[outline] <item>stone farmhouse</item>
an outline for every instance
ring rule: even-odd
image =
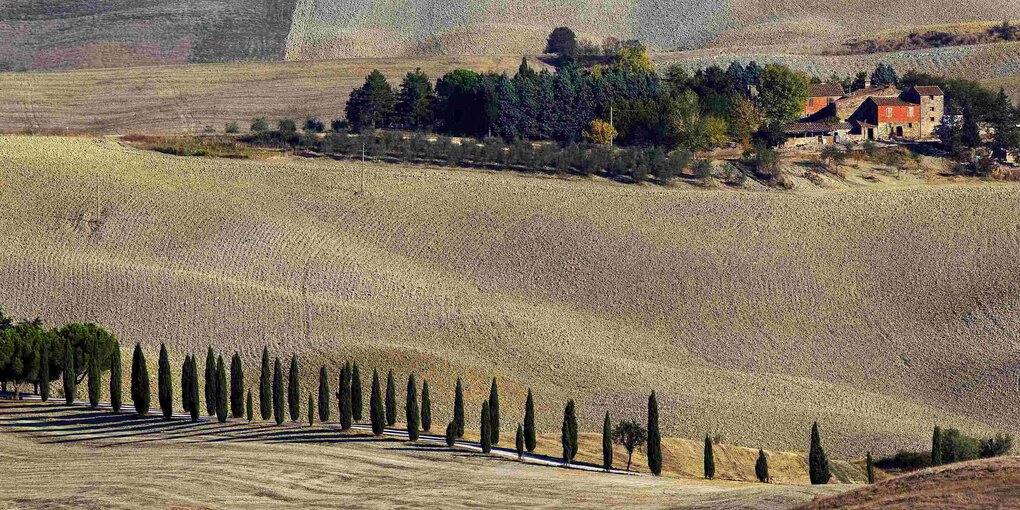
[[[937,129],[942,123],[945,105],[943,92],[938,86],[915,86],[903,91],[891,85],[873,87],[869,83],[862,89],[846,93],[840,83],[811,84],[802,120],[784,127],[788,138],[786,146],[798,146],[854,142],[866,140],[929,140],[937,137]]]

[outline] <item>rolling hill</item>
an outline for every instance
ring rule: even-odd
[[[1017,432],[1016,390],[1020,284],[1015,277],[1020,230],[1015,185],[928,186],[909,189],[801,193],[696,191],[479,172],[313,160],[217,160],[171,157],[92,138],[0,137],[0,242],[0,300],[14,316],[44,318],[51,323],[87,319],[105,324],[127,342],[141,341],[149,350],[165,340],[175,356],[206,350],[241,351],[252,377],[263,344],[281,356],[300,355],[305,368],[355,357],[366,368],[394,369],[399,380],[413,370],[433,384],[437,423],[448,419],[454,377],[466,377],[469,416],[475,416],[491,377],[499,378],[507,427],[519,421],[527,388],[535,389],[542,430],[558,430],[564,400],[577,399],[583,430],[595,431],[608,408],[619,418],[641,418],[649,390],[659,390],[665,435],[696,438],[709,432],[737,445],[789,450],[805,449],[810,422],[820,421],[827,446],[839,456],[926,447],[933,422],[983,435],[999,430]]]

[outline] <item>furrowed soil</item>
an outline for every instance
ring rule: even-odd
[[[314,388],[318,366],[358,359],[366,390],[374,367],[394,370],[399,389],[411,371],[430,382],[436,424],[448,422],[455,378],[465,377],[469,420],[474,422],[493,376],[499,381],[505,435],[521,420],[527,388],[534,389],[541,431],[558,433],[565,400],[576,399],[582,431],[598,432],[606,409],[617,419],[644,419],[648,392],[658,390],[663,435],[696,439],[719,434],[727,444],[803,452],[811,423],[818,420],[828,452],[838,459],[927,447],[934,422],[983,436],[998,430],[1015,432],[1020,281],[1016,279],[1016,255],[1020,250],[1020,221],[1016,185],[983,184],[804,192],[689,190],[581,179],[303,159],[256,161],[176,157],[129,148],[114,141],[88,138],[0,137],[0,242],[0,301],[15,317],[43,317],[47,322],[96,321],[110,328],[128,347],[140,341],[154,364],[159,343],[166,341],[177,368],[186,353],[241,352],[250,384],[258,378],[257,360],[264,345],[285,361],[298,354],[306,387]]]

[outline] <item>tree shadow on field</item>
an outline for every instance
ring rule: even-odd
[[[215,443],[222,442],[253,442],[270,444],[275,443],[318,444],[328,444],[370,442],[387,443],[402,442],[400,438],[386,437],[379,437],[361,434],[348,434],[336,430],[317,428],[294,428],[278,429],[271,427],[260,427],[259,429],[240,435],[221,436],[209,439],[205,442]]]

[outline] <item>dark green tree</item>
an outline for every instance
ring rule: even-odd
[[[523,461],[523,457],[525,449],[524,440],[524,435],[523,426],[519,423],[516,431],[515,442],[515,446],[519,461]]]
[[[94,409],[97,408],[99,403],[101,390],[101,373],[99,367],[97,356],[90,356],[88,364],[88,394],[90,407]]]
[[[457,438],[461,438],[464,434],[465,418],[464,403],[463,386],[461,378],[458,378],[456,384],[453,417],[454,432]]]
[[[300,416],[300,403],[299,372],[297,356],[293,355],[291,361],[289,370],[288,385],[288,400],[290,417],[292,421],[298,421]]]
[[[49,398],[50,382],[50,363],[48,349],[49,341],[43,341],[40,346],[40,363],[38,381],[40,388],[40,397],[43,402],[47,402]],[[114,412],[118,411],[116,408]]]
[[[397,406],[395,381],[392,370],[389,370],[387,378],[385,400],[385,417],[387,426],[392,426],[396,423],[397,413]]]
[[[330,417],[330,392],[328,384],[328,374],[326,366],[324,365],[320,367],[318,394],[318,409],[319,419],[321,423],[327,423]]]
[[[969,103],[965,103],[963,109],[962,144],[968,148],[973,149],[979,147],[982,143],[980,131],[973,109]]]
[[[348,122],[355,131],[388,127],[392,121],[397,99],[392,87],[381,72],[374,70],[366,77],[365,84],[351,92],[345,111]]]
[[[226,422],[228,415],[228,406],[229,394],[225,363],[221,355],[218,355],[216,363],[215,394],[215,404],[217,420],[221,423]]]
[[[310,392],[307,399],[307,415],[309,426],[314,426],[314,415],[315,411],[314,400]]]
[[[242,362],[239,353],[235,352],[231,360],[230,377],[230,413],[233,418],[240,418],[244,416],[244,378]]]
[[[369,411],[373,434],[377,436],[381,435],[384,431],[386,418],[381,388],[377,369],[373,369],[373,374],[370,399],[370,407]]]
[[[871,75],[871,81],[873,86],[880,87],[884,87],[888,85],[897,86],[900,80],[898,75],[894,68],[891,65],[883,63],[879,63],[875,70]]]
[[[603,462],[603,469],[607,472],[611,471],[613,463],[613,431],[611,423],[611,419],[609,411],[607,411],[604,420],[602,436]]]
[[[136,411],[139,416],[146,416],[149,410],[151,395],[150,385],[146,362],[144,356],[140,343],[136,343],[132,361],[132,380],[131,391],[132,401]]]
[[[122,405],[122,364],[119,340],[116,344],[111,362],[110,391],[111,405],[114,413],[119,413]],[[43,380],[46,381],[46,388],[48,391],[48,372]],[[44,365],[48,368],[48,362]]]
[[[273,376],[269,358],[268,347],[263,348],[260,377],[260,413],[263,420],[268,420],[273,414],[272,380]]]
[[[182,367],[180,379],[181,397],[182,408],[185,413],[190,413],[190,409],[194,402],[191,399],[189,372],[190,368],[191,359],[190,355],[186,355]]]
[[[187,356],[182,371],[182,400],[185,412],[189,413],[192,422],[197,422],[200,416],[200,397],[197,370],[197,364],[194,356]]]
[[[769,477],[767,458],[762,449],[759,449],[759,453],[755,467],[755,473],[758,480],[763,483],[769,483]]]
[[[449,422],[445,430],[445,442],[448,447],[453,447],[455,443],[456,438],[455,433],[455,426],[453,422]]]
[[[662,466],[661,437],[659,427],[659,417],[657,399],[655,390],[649,396],[648,408],[647,444],[646,451],[650,471],[656,475],[660,475]]]
[[[418,68],[413,72],[408,72],[401,84],[396,107],[399,121],[404,128],[411,130],[421,130],[430,128],[434,124],[436,96],[432,83],[428,76]]]
[[[282,365],[279,358],[275,358],[274,364],[272,388],[272,404],[273,416],[278,426],[284,422],[284,386]]]
[[[420,422],[420,410],[418,405],[417,392],[417,384],[413,373],[409,375],[406,392],[405,414],[408,434],[410,442],[417,441],[419,436]]]
[[[575,405],[573,400],[568,400],[565,407],[561,429],[561,440],[564,463],[570,464],[577,452],[577,439],[578,428],[575,410]]]
[[[353,378],[352,373],[353,369],[350,362],[346,362],[341,371],[338,382],[338,409],[342,430],[347,430],[351,428],[353,424]]]
[[[628,457],[626,469],[628,472],[631,465],[633,451],[647,441],[647,430],[634,420],[626,420],[618,423],[613,432],[613,443],[623,446],[628,453]]]
[[[534,452],[536,445],[536,435],[535,412],[532,390],[529,387],[527,396],[524,422],[525,440],[526,449],[530,453]]]
[[[491,436],[491,418],[489,402],[487,401],[483,401],[481,410],[480,423],[480,444],[482,452],[486,454],[490,452],[492,447]]]
[[[492,422],[490,429],[492,436],[492,444],[495,445],[499,443],[500,435],[500,420],[499,397],[496,378],[493,378],[490,389],[489,404],[490,415]]]
[[[820,434],[817,422],[813,422],[811,431],[810,446],[808,459],[809,467],[809,477],[812,484],[827,484],[831,476],[827,457],[821,444]]]
[[[246,417],[248,422],[252,422],[254,417],[253,412],[253,400],[250,388],[247,392],[246,405]]]
[[[423,431],[431,431],[432,419],[432,409],[428,382],[427,380],[423,382],[422,389],[421,414],[421,426]]]
[[[363,398],[362,387],[359,369],[356,360],[353,364],[351,379],[351,399],[352,417],[354,422],[359,422],[362,420],[363,404]]]
[[[942,451],[942,438],[941,429],[937,424],[933,430],[930,464],[934,467],[939,466],[943,464]]]
[[[160,351],[158,361],[158,372],[157,377],[158,381],[158,397],[159,403],[164,419],[169,420],[172,418],[173,410],[173,399],[172,378],[168,355],[165,345],[161,343]]]
[[[216,414],[216,358],[213,350],[210,344],[207,351],[204,382],[205,382],[204,390],[204,394],[206,401],[206,409],[207,415],[212,416]]]
[[[574,56],[577,52],[579,47],[576,35],[569,27],[558,27],[552,31],[547,40],[547,45],[544,52],[548,53],[557,54],[561,56]]]
[[[870,451],[868,451],[866,458],[866,469],[867,479],[869,484],[873,484],[875,481],[875,475],[873,459]]]
[[[66,404],[73,404],[76,397],[76,374],[74,362],[74,355],[72,347],[70,343],[66,343],[62,373],[64,395]]]
[[[704,477],[710,480],[714,478],[715,472],[713,445],[711,438],[706,434],[704,442]]]

